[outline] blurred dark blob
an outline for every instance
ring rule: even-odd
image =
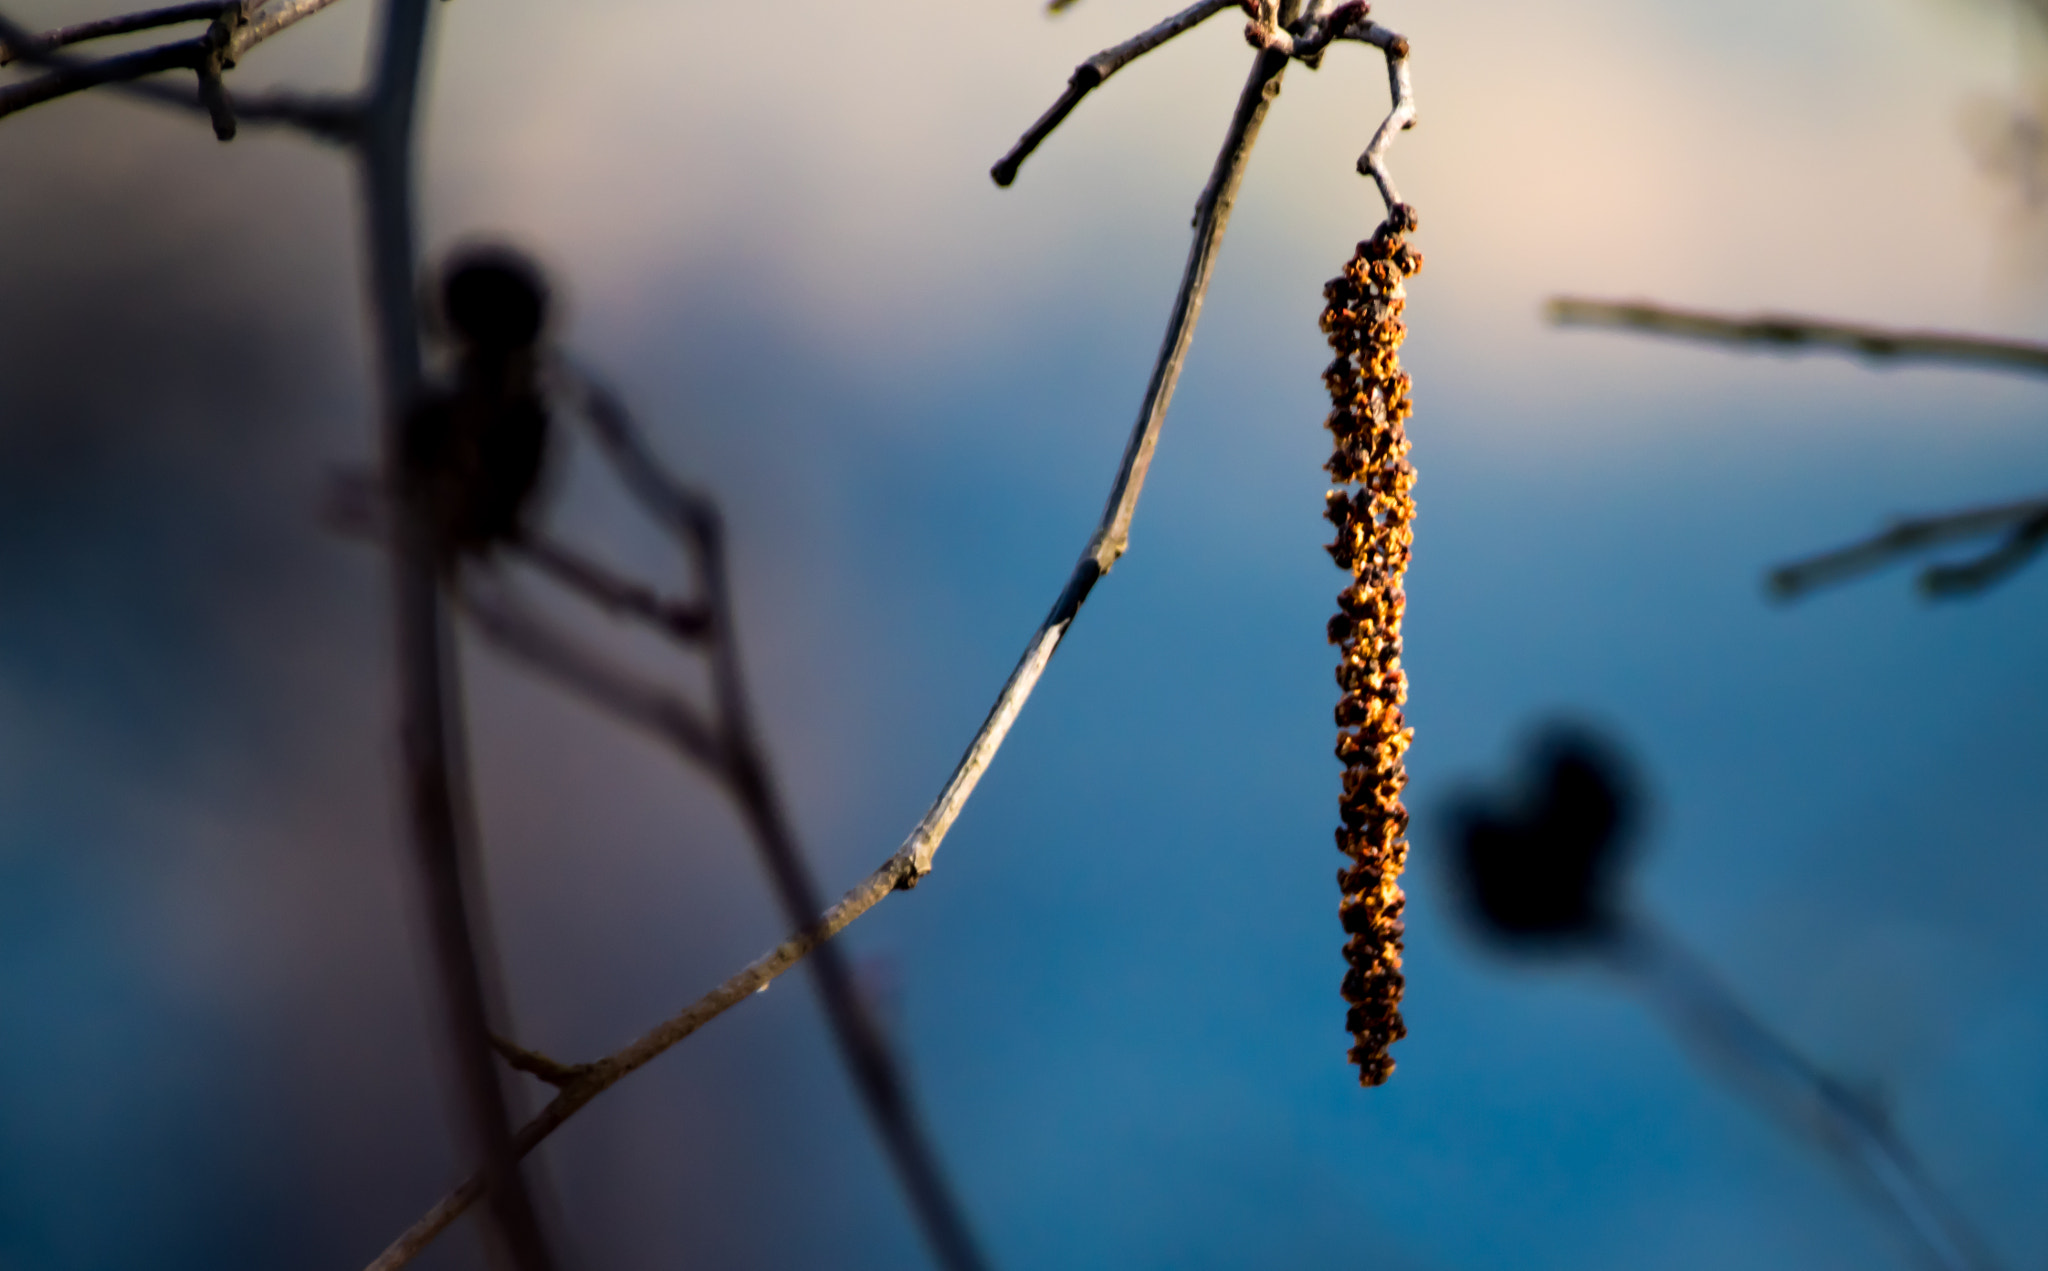
[[[445,267],[442,302],[445,315],[452,330],[470,344],[484,350],[513,351],[536,343],[546,319],[548,290],[537,265],[523,253],[501,244],[467,248],[454,254]]]
[[[459,346],[455,385],[421,403],[406,423],[405,460],[412,495],[426,508],[450,564],[461,554],[478,555],[522,535],[547,471],[550,425],[539,383],[539,339],[547,318],[548,292],[537,264],[513,248],[493,245],[460,251],[447,262],[443,272],[442,311]]]
[[[1506,797],[1469,791],[1453,800],[1447,818],[1458,891],[1467,915],[1485,937],[1519,948],[1588,946],[1604,942],[1617,934],[1619,916],[1616,893],[1632,835],[1639,824],[1641,800],[1630,766],[1615,745],[1578,725],[1550,724],[1537,736],[1514,788]]]

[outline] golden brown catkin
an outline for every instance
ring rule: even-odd
[[[1336,442],[1326,469],[1337,484],[1358,486],[1357,491],[1331,490],[1326,497],[1326,518],[1337,528],[1330,555],[1354,575],[1327,630],[1330,641],[1340,646],[1337,756],[1345,763],[1337,843],[1351,863],[1338,873],[1348,969],[1342,985],[1362,1085],[1381,1085],[1395,1068],[1387,1048],[1407,1034],[1401,1017],[1404,896],[1397,881],[1406,859],[1408,814],[1400,799],[1407,780],[1403,758],[1413,736],[1400,709],[1406,698],[1400,628],[1406,601],[1401,582],[1411,554],[1414,474],[1403,424],[1411,411],[1408,376],[1399,368],[1398,351],[1405,333],[1403,279],[1418,272],[1422,259],[1403,239],[1417,224],[1413,209],[1398,203],[1337,278],[1327,283],[1321,326],[1337,356],[1323,375],[1334,404],[1326,422]]]

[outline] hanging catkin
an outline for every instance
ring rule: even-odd
[[[1398,350],[1403,338],[1404,278],[1418,272],[1422,259],[1403,239],[1417,224],[1412,208],[1398,203],[1368,241],[1362,242],[1342,274],[1327,284],[1321,326],[1337,355],[1324,376],[1334,404],[1326,423],[1336,442],[1326,470],[1343,487],[1327,494],[1326,518],[1337,528],[1329,553],[1354,579],[1338,596],[1339,611],[1328,626],[1329,640],[1340,646],[1337,756],[1345,763],[1337,843],[1350,862],[1339,874],[1347,969],[1342,986],[1362,1085],[1379,1086],[1394,1070],[1387,1048],[1407,1034],[1401,1017],[1404,896],[1397,880],[1407,858],[1404,754],[1413,736],[1400,709],[1406,698],[1400,627],[1406,601],[1401,582],[1411,554],[1414,476],[1403,422],[1410,415],[1409,378],[1399,367]]]

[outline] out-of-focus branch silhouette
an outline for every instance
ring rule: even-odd
[[[1906,331],[1776,315],[1733,317],[1642,302],[1610,302],[1561,297],[1548,302],[1547,315],[1555,325],[1602,327],[1761,350],[1846,352],[1880,362],[1911,362],[2048,374],[2048,344],[1933,331]],[[1931,547],[2003,532],[2002,541],[1973,559],[1927,567],[1918,577],[1919,590],[1931,599],[1973,596],[2013,576],[2048,546],[2048,497],[1900,520],[1875,536],[1773,568],[1765,578],[1768,592],[1787,601],[1876,570]]]
[[[1981,1243],[1940,1195],[1878,1107],[1855,1094],[1762,1022],[1718,977],[1629,894],[1625,879],[1643,820],[1636,779],[1618,747],[1580,726],[1552,725],[1540,735],[1506,789],[1469,790],[1454,800],[1446,816],[1462,913],[1475,934],[1499,950],[1523,957],[1577,956],[1607,968],[1649,1005],[1716,1075],[1723,1078],[1781,1126],[1822,1151],[1852,1185],[1875,1201],[1927,1264],[1951,1271],[1992,1271],[1994,1264]]]
[[[1900,330],[1776,314],[1732,316],[1641,302],[1611,302],[1561,296],[1548,302],[1547,315],[1555,325],[1617,329],[1744,347],[1759,351],[1848,353],[1878,362],[1920,362],[2048,374],[2048,344],[1933,331]]]

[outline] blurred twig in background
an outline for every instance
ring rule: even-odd
[[[1938,1194],[1882,1113],[1773,1032],[1661,924],[1631,904],[1624,878],[1640,829],[1642,796],[1620,748],[1580,727],[1553,725],[1538,737],[1514,782],[1505,791],[1468,791],[1453,802],[1447,817],[1462,910],[1477,936],[1516,956],[1576,955],[1610,969],[1643,999],[1704,1062],[1779,1124],[1822,1150],[1857,1189],[1874,1199],[1928,1264],[1950,1271],[1989,1271],[1994,1265],[1979,1241]]]
[[[1642,302],[1609,302],[1563,297],[1550,300],[1545,312],[1555,325],[1602,327],[1767,350],[1846,352],[1880,362],[1914,362],[2048,374],[2048,344],[1930,331],[1904,331],[1778,315],[1733,317]],[[1878,569],[1929,547],[2004,532],[2003,541],[1974,559],[1928,567],[1918,577],[1920,591],[1933,599],[1974,595],[2010,577],[2048,546],[2048,497],[1900,520],[1871,538],[1774,568],[1767,574],[1767,589],[1775,598],[1789,600]]]

